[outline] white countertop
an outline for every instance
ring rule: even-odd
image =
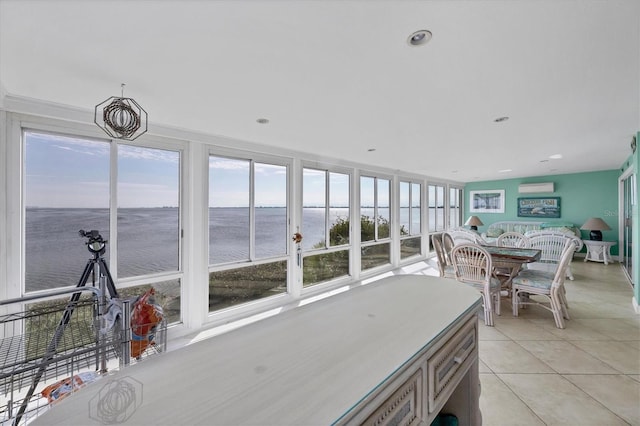
[[[104,424],[110,411],[120,423],[132,424],[285,425],[332,424],[401,366],[450,326],[457,318],[480,307],[480,292],[454,280],[420,275],[402,275],[386,278],[302,307],[296,308],[227,333],[146,360],[102,378],[63,400],[35,420],[33,424],[47,425]],[[126,408],[106,405],[115,393],[130,404]],[[135,395],[123,391],[122,383],[134,391]]]

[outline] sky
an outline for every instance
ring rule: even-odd
[[[25,153],[25,197],[27,207],[84,208],[109,208],[109,198],[110,142],[27,132],[26,136]],[[178,205],[179,153],[175,151],[136,147],[118,144],[118,206],[123,208],[138,207],[174,207]]]
[[[210,156],[209,161],[209,207],[247,207],[249,203],[249,192],[250,164],[249,160],[232,159]],[[255,206],[260,207],[286,207],[287,184],[286,179],[287,170],[285,166],[260,163],[255,163]]]
[[[110,142],[33,132],[26,132],[25,137],[25,197],[27,207],[56,208],[109,208]],[[118,143],[117,148],[118,208],[178,207],[180,152],[161,149],[139,147]],[[209,163],[209,207],[245,207],[249,205],[249,161],[211,156]],[[286,167],[278,165],[255,163],[255,205],[259,207],[285,207],[287,200]],[[309,206],[324,206],[325,171],[306,169],[304,181],[305,190],[304,203]],[[349,199],[349,176],[344,174],[330,173],[331,203],[336,206],[347,206]]]
[[[112,145],[109,141],[33,132],[25,132],[25,197],[27,207],[68,208],[109,208],[110,160]],[[179,202],[180,162],[180,152],[162,149],[141,147],[117,143],[117,186],[118,208],[177,207]],[[209,156],[209,207],[247,207],[249,203],[249,192],[250,161],[246,160]],[[321,207],[326,205],[325,188],[329,184],[330,207],[345,207],[349,205],[349,175],[321,170],[305,168],[303,172],[303,206],[308,207]],[[284,207],[287,203],[287,167],[256,162],[255,167],[255,207]],[[360,183],[360,204],[364,207],[373,207],[376,193],[373,177],[362,176]],[[389,192],[389,180],[377,179],[378,205],[382,207],[390,205]]]

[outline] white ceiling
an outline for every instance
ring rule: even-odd
[[[59,0],[0,0],[0,83],[7,94],[93,110],[96,104],[120,92],[120,83],[126,83],[125,96],[134,98],[149,112],[150,130],[157,124],[235,138],[241,140],[463,182],[619,168],[629,155],[632,135],[640,129],[640,0],[521,0],[351,1]],[[415,48],[406,42],[409,34],[425,28],[434,34],[430,43]],[[509,116],[510,120],[496,124],[495,117]],[[256,118],[269,118],[269,124],[257,124]],[[562,154],[563,159],[549,160],[551,154]]]

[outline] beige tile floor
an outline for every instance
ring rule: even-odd
[[[640,425],[640,317],[632,309],[632,290],[618,263],[606,265],[575,259],[571,265],[575,280],[566,282],[570,319],[563,330],[557,329],[551,313],[535,305],[520,311],[520,317],[512,317],[509,299],[503,299],[502,315],[496,318],[494,327],[486,327],[480,318],[479,339],[481,394],[480,403],[484,426],[515,425]]]
[[[479,314],[479,344],[481,389],[480,404],[484,426],[521,425],[595,425],[599,426],[620,425],[640,425],[640,316],[634,312],[632,305],[632,290],[619,263],[606,265],[575,258],[571,266],[575,280],[566,282],[570,319],[563,330],[556,328],[552,313],[534,305],[519,311],[519,317],[512,317],[509,298],[502,299],[502,316],[496,316],[494,327],[487,327]],[[438,275],[435,259],[428,259],[426,267],[402,270],[402,273]]]

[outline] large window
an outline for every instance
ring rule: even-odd
[[[421,231],[421,185],[418,183],[400,181],[400,188],[399,198],[400,208],[400,218],[399,222],[400,226],[400,253],[401,259],[420,254],[422,240]]]
[[[26,292],[77,285],[90,254],[84,240],[79,235],[78,230],[97,230],[109,240],[110,160],[110,144],[106,142],[33,132],[25,132],[24,193],[26,211],[25,218],[25,288]]]
[[[349,175],[325,170],[307,168],[303,170],[303,195],[302,228],[303,239],[301,244],[304,251],[303,266],[303,285],[307,286],[349,275],[349,260],[350,252],[349,248],[351,227],[350,222],[349,193],[350,182]]]
[[[227,158],[210,155],[209,160],[209,261],[210,265],[209,284],[209,312],[286,292],[287,286],[288,211],[287,206],[287,166],[245,159]]]
[[[449,208],[449,227],[454,228],[462,226],[462,205],[463,189],[460,188],[450,187]]]
[[[141,280],[154,287],[161,303],[171,304],[169,321],[179,321],[180,291],[180,160],[180,151],[119,144],[111,142],[32,131],[25,131],[24,136],[25,263],[25,288],[26,292],[78,285],[83,271],[91,254],[87,251],[86,239],[79,235],[79,230],[96,230],[109,243],[105,255],[111,274],[119,289],[126,286],[135,286]],[[116,188],[111,184],[114,173],[118,175]],[[118,209],[111,209],[114,199]],[[116,224],[114,229],[109,229],[112,223]]]
[[[209,264],[215,264],[238,261],[249,261],[250,237],[250,172],[251,162],[247,160],[230,159],[210,156],[209,161]]]
[[[446,225],[445,222],[445,187],[440,185],[428,185],[429,219],[429,232],[437,232],[445,230]]]
[[[391,262],[390,221],[390,180],[376,177],[361,176],[360,181],[361,247],[361,269],[365,270],[387,264]]]
[[[344,165],[331,165],[312,159],[286,157],[214,146],[212,138],[189,142],[151,134],[132,141],[108,138],[90,125],[7,113],[7,149],[3,150],[7,159],[5,193],[8,201],[5,227],[8,266],[5,271],[10,281],[5,288],[6,297],[76,286],[92,254],[87,250],[87,239],[80,236],[78,230],[97,230],[108,242],[104,256],[121,297],[140,295],[151,285],[170,322],[179,321],[186,311],[185,324],[192,325],[249,314],[304,295],[334,289],[337,285],[406,264],[428,253],[426,235],[461,225],[463,205],[462,190],[447,183],[436,183],[415,177],[395,175],[375,168],[366,171]],[[190,310],[181,312],[183,291],[189,291]],[[185,276],[196,281],[184,283]]]
[[[152,148],[118,145],[118,277],[126,277],[179,270],[180,225],[179,208],[179,181],[180,169],[179,164],[180,156],[178,152]]]

